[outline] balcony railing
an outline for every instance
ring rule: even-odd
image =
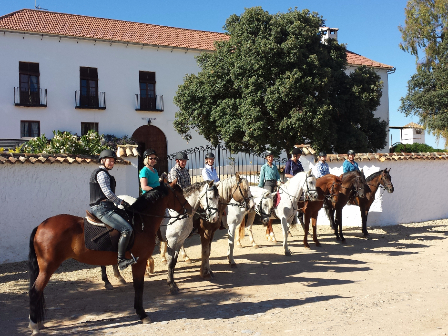
[[[136,110],[139,111],[164,111],[164,108],[163,95],[159,96],[151,97],[141,97],[140,93],[135,95],[136,103]]]
[[[94,95],[81,95],[81,94],[80,90],[76,90],[78,91],[75,91],[75,108],[80,109],[102,109],[102,110],[106,109],[106,107],[105,92],[98,92],[98,96]]]
[[[36,107],[47,107],[47,89],[39,89],[36,91],[26,90],[22,90],[18,87],[14,87],[14,102],[15,106]]]

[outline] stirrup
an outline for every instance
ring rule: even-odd
[[[132,259],[123,259],[119,258],[118,261],[118,267],[121,271],[122,270],[133,264],[137,263],[138,257],[136,259],[131,253]]]

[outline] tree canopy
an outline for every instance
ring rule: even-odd
[[[400,111],[405,114],[418,116],[425,127],[439,138],[441,136],[447,139],[448,135],[448,55],[448,42],[446,37],[448,18],[448,0],[409,0],[405,11],[406,15],[405,26],[399,28],[402,34],[403,43],[399,46],[404,50],[416,56],[417,66],[417,71],[408,82],[408,91],[406,96],[401,99]]]
[[[260,153],[268,148],[275,153],[291,149],[295,144],[310,143],[315,149],[339,152],[344,152],[350,149],[368,152],[383,148],[386,143],[386,122],[374,117],[373,113],[379,105],[382,86],[379,76],[371,69],[361,67],[349,74],[345,73],[347,65],[345,46],[332,39],[322,44],[319,27],[324,26],[324,20],[315,12],[292,10],[272,15],[258,7],[247,9],[241,16],[233,15],[228,18],[224,27],[230,39],[215,43],[215,52],[201,54],[197,59],[201,71],[197,74],[188,74],[173,100],[180,109],[176,114],[175,129],[187,139],[191,138],[191,129],[195,129],[214,145],[222,142],[233,151],[252,151]]]

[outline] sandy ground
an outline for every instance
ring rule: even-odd
[[[98,268],[71,261],[65,262],[51,280],[46,289],[47,319],[42,335],[300,335],[446,335],[448,331],[448,262],[448,220],[376,228],[371,228],[372,240],[360,239],[360,228],[345,228],[346,244],[336,243],[328,227],[318,227],[322,247],[316,248],[313,243],[308,251],[301,243],[302,229],[294,229],[290,244],[293,256],[285,257],[281,245],[267,242],[264,237],[264,228],[259,224],[254,229],[260,248],[236,248],[235,256],[238,267],[231,270],[226,259],[227,243],[225,231],[219,231],[212,246],[211,264],[216,277],[211,281],[203,281],[199,275],[200,253],[198,235],[187,241],[187,250],[194,263],[179,262],[176,275],[181,292],[175,296],[170,295],[166,283],[166,270],[156,256],[156,275],[145,280],[144,306],[153,323],[145,325],[139,323],[133,310],[133,288],[131,283],[119,286],[117,281],[110,275],[111,281],[117,287],[112,292],[104,289]],[[28,289],[26,263],[0,264],[0,335],[28,335]],[[280,225],[274,225],[277,238],[281,238]],[[131,273],[127,269],[123,276],[131,282]]]

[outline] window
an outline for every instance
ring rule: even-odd
[[[39,80],[39,63],[19,62],[19,79],[20,101],[20,105],[29,105],[33,106],[40,105]]]
[[[156,111],[156,102],[155,87],[156,83],[155,78],[155,72],[139,71],[140,96],[140,109],[147,111]]]
[[[85,135],[89,132],[87,131],[93,130],[97,132],[98,132],[98,123],[96,122],[81,122],[81,136]]]
[[[80,67],[80,101],[79,103],[80,107],[90,107],[97,108],[99,107],[98,92],[98,75],[97,68],[87,67]]]
[[[21,136],[22,138],[27,137],[39,137],[40,135],[40,121],[21,121]]]

